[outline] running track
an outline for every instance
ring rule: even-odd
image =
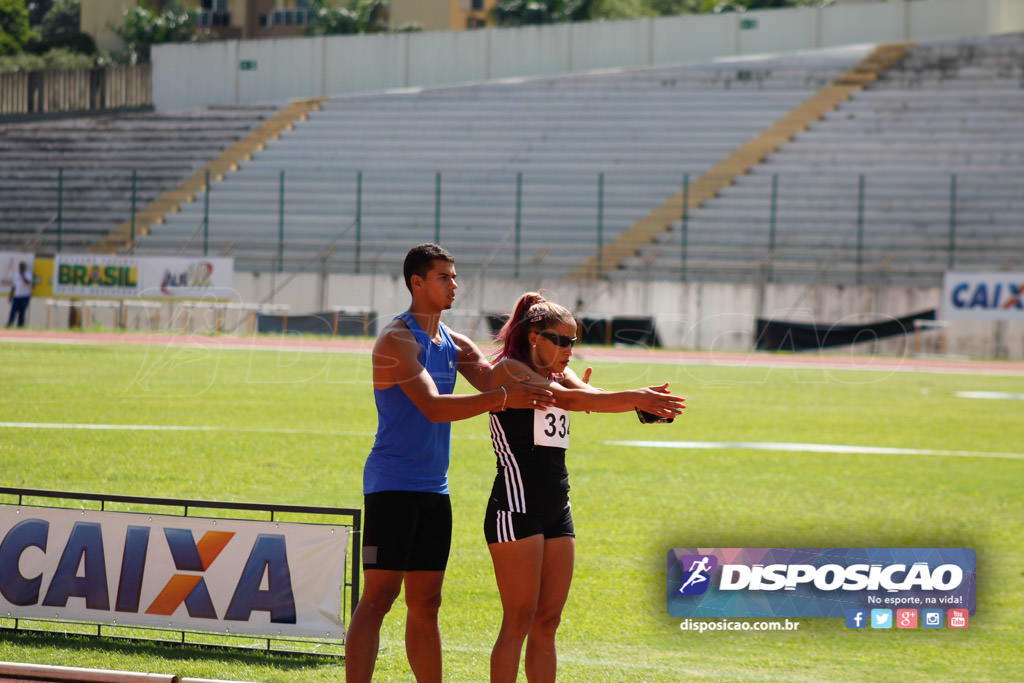
[[[872,356],[816,353],[783,354],[755,351],[747,352],[682,351],[642,348],[577,347],[575,354],[582,362],[595,361],[629,363],[704,366],[792,368],[894,372],[928,372],[952,374],[988,374],[1024,376],[1024,361],[961,360],[955,359]],[[237,337],[163,333],[159,334],[134,333],[1,330],[0,342],[67,344],[128,344],[150,346],[179,346],[213,349],[348,353],[368,353],[372,347],[371,340],[329,339],[296,335]]]

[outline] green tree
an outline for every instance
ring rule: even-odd
[[[618,19],[648,16],[660,16],[783,7],[828,5],[832,0],[500,0],[491,12],[495,22],[500,26],[517,26],[606,19]]]
[[[610,20],[642,17],[654,14],[645,0],[592,0],[587,19],[592,20],[606,19]]]
[[[0,72],[19,71],[29,72],[35,71],[93,68],[97,63],[96,56],[77,53],[64,49],[51,49],[44,54],[40,55],[24,52],[10,56],[0,56]]]
[[[366,33],[379,33],[387,30],[387,8],[384,0],[354,0],[349,7],[329,5],[323,0],[312,0],[310,11],[310,22],[305,31],[306,35],[332,35]]]
[[[648,0],[648,5],[655,15],[670,16],[695,13],[701,11],[702,0]]]
[[[26,4],[29,15],[29,22],[32,27],[38,25],[42,22],[43,18],[53,5],[54,0],[31,0]]]
[[[81,6],[79,0],[55,0],[42,18],[38,25],[38,31],[42,40],[53,40],[79,33],[81,24]]]
[[[12,55],[23,51],[26,45],[30,43],[35,37],[35,33],[30,28],[28,11],[23,0],[0,0],[0,55]]]
[[[124,11],[123,25],[112,27],[114,31],[125,43],[129,63],[144,63],[149,61],[151,45],[173,42],[188,42],[198,40],[203,36],[198,27],[197,10],[173,7],[160,11],[156,11],[142,4]]]
[[[500,26],[517,26],[547,24],[588,20],[592,18],[591,13],[595,0],[499,0],[492,11],[496,23]]]
[[[40,40],[30,47],[31,51],[41,54],[51,50],[64,50],[85,55],[94,55],[97,51],[94,39],[80,30],[80,19],[81,11],[80,0],[54,0],[36,28],[40,36]]]
[[[737,9],[745,10],[816,6],[830,4],[828,0],[703,0],[698,11],[705,12],[722,11],[718,8],[730,6]]]

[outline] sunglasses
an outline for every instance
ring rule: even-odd
[[[569,347],[571,348],[577,341],[577,337],[570,337],[563,335],[556,334],[545,331],[537,333],[541,336],[547,339],[557,346],[562,348]]]

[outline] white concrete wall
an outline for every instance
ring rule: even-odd
[[[799,8],[787,10],[760,10],[731,15],[736,17],[738,54],[757,54],[792,51],[810,48],[822,47],[818,27],[823,10],[818,8]],[[756,22],[756,27],[749,29],[740,28],[742,20]],[[841,44],[866,41],[852,41],[843,36]],[[865,42],[882,42],[874,39]]]
[[[651,65],[651,18],[609,22],[588,22],[571,25],[571,51],[569,71],[581,71],[628,66]]]
[[[1012,29],[1006,27],[1018,27],[1024,25],[1024,3],[1014,0],[997,0],[989,14],[989,23],[987,31],[991,33],[1004,32]]]
[[[407,34],[409,54],[406,85],[427,86],[486,80],[488,76],[489,34],[481,31],[448,31],[444,32],[427,32],[419,34]]]
[[[154,105],[158,110],[172,110],[220,104],[239,103],[238,85],[240,77],[239,66],[239,53],[240,41],[217,41],[197,44],[170,44],[155,46],[152,51],[152,81]]]
[[[390,34],[381,36],[363,35],[350,37],[343,40],[332,38],[323,39],[325,44],[324,87],[321,93],[345,93],[405,87],[409,59],[407,34]]]
[[[304,96],[308,93],[317,93],[323,91],[325,63],[324,47],[325,38],[286,38],[238,41],[238,61],[256,61],[257,70],[237,71],[238,100],[245,103],[285,100]]]
[[[837,287],[790,285],[767,285],[764,289],[748,284],[649,282],[600,282],[487,279],[471,274],[463,276],[450,322],[456,328],[484,339],[487,329],[477,313],[509,312],[518,293],[540,289],[579,314],[654,316],[663,344],[668,347],[744,353],[753,349],[756,318],[763,317],[793,321],[848,324],[894,318],[941,306],[941,288]],[[406,309],[410,298],[400,274],[332,275],[327,279],[325,309],[335,306],[372,309],[385,320]],[[1003,357],[1024,359],[1024,323],[992,323],[948,320],[944,353],[979,358]],[[288,303],[294,313],[314,312],[319,304],[320,280],[315,274],[298,276],[275,296],[270,296],[283,280],[281,275],[237,273],[235,280],[239,297],[246,301],[262,301],[270,297],[274,303]],[[908,350],[905,338],[834,349],[834,353],[901,355]],[[942,332],[923,334],[923,352],[942,352]]]
[[[556,75],[570,71],[572,43],[572,28],[569,23],[550,26],[533,26],[512,30],[506,29],[500,30],[490,29],[479,31],[489,36],[490,42],[489,65],[490,63],[489,78],[495,79],[521,76],[527,74],[538,76]]]
[[[899,42],[907,39],[906,22],[907,10],[904,3],[876,3],[861,5],[833,5],[828,12],[820,12],[821,46],[826,47],[846,44]]]
[[[666,347],[735,353],[753,350],[756,318],[764,317],[782,320],[846,325],[901,317],[919,311],[940,307],[942,288],[848,287],[808,287],[801,285],[768,285],[763,288],[746,284],[650,282],[600,282],[486,279],[472,274],[461,278],[456,304],[446,318],[453,327],[483,340],[489,334],[480,313],[508,313],[520,292],[541,289],[550,297],[582,315],[654,315],[661,340]],[[400,274],[329,275],[325,284],[317,274],[235,273],[235,298],[236,302],[287,304],[292,314],[305,314],[338,307],[373,310],[385,321],[407,308],[410,298]],[[952,320],[945,331],[924,332],[920,352],[979,358],[1024,359],[1024,323]],[[212,330],[217,318],[212,312],[189,312],[187,320],[183,308],[166,305],[160,316],[160,328],[199,331]],[[912,339],[899,338],[829,350],[833,354],[901,356],[913,352]],[[27,322],[31,327],[47,326],[45,298],[33,297]],[[220,319],[225,332],[248,333],[248,314],[231,313]],[[114,311],[100,310],[91,313],[91,323],[109,328],[115,324]],[[50,328],[67,328],[67,309],[51,309]],[[151,321],[143,314],[129,312],[128,328],[148,329]]]
[[[979,2],[978,0],[928,0],[928,2],[915,2],[905,3],[909,13],[907,32],[914,40],[924,40],[936,38],[947,38],[966,35],[980,35],[988,32],[990,15],[999,15],[1000,1]]]
[[[706,14],[700,15],[669,17],[652,20],[653,64],[669,64],[708,60],[716,57],[738,54],[738,30],[734,14]]]
[[[338,95],[394,88],[441,85],[508,77],[548,75],[603,68],[647,66],[709,60],[717,57],[871,43],[938,38],[1024,30],[1024,0],[916,0],[912,2],[893,2],[708,15],[569,24],[526,28],[319,38],[297,38],[158,45],[153,48],[153,99],[157,110],[173,110],[215,104],[270,102],[303,97]],[[256,71],[240,71],[241,60],[256,60]],[[741,29],[744,20],[754,20],[757,27]]]

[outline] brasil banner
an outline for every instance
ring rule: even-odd
[[[72,296],[162,299],[230,299],[233,291],[233,258],[145,257],[84,254],[58,254],[54,260],[53,292],[54,296]]]

